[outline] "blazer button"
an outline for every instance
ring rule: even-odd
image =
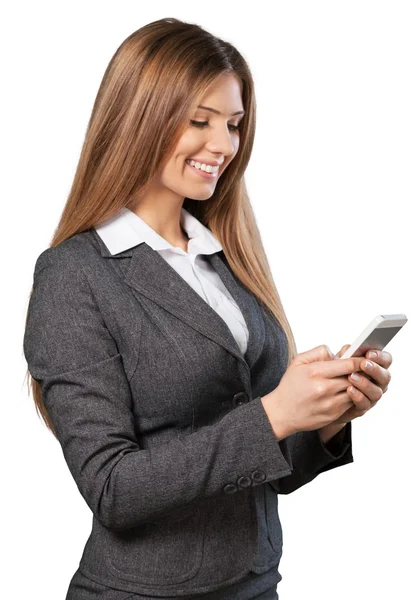
[[[223,489],[226,494],[232,494],[236,492],[237,491],[237,487],[235,484],[229,483],[230,484],[226,484]]]
[[[237,481],[238,486],[242,488],[245,488],[250,486],[251,485],[251,481],[250,477],[245,476],[241,476]]]
[[[244,404],[248,402],[248,395],[245,393],[247,392],[239,392],[233,396],[232,403],[234,407]]]
[[[266,479],[266,475],[263,471],[259,470],[255,470],[251,475],[252,479],[257,483],[261,483],[262,482]]]

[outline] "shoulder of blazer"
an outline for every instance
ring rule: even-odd
[[[93,236],[91,230],[87,230],[76,234],[60,243],[59,245],[47,248],[40,253],[36,260],[34,268],[34,278],[44,269],[52,264],[58,264],[61,268],[68,267],[72,267],[83,268],[92,265],[94,261],[101,256],[99,249]]]

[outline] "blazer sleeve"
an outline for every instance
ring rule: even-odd
[[[352,423],[348,422],[345,427],[326,443],[322,441],[318,430],[298,432],[279,441],[279,445],[284,455],[292,468],[292,473],[269,483],[280,494],[288,494],[296,490],[314,479],[321,473],[353,462],[352,445]]]
[[[58,246],[44,250],[36,261],[23,345],[29,371],[41,387],[43,402],[54,426],[66,462],[79,490],[96,518],[108,529],[119,530],[134,527],[172,515],[196,500],[223,494],[227,485],[257,472],[252,485],[260,485],[291,474],[291,466],[274,434],[259,396],[224,415],[218,422],[190,434],[178,435],[168,443],[150,449],[139,446],[132,406],[132,394],[116,342],[107,328],[81,264]]]

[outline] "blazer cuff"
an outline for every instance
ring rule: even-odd
[[[325,453],[329,455],[331,458],[336,459],[341,458],[351,443],[351,438],[348,423],[346,423],[342,429],[329,440],[326,442],[323,441],[320,434],[320,430],[316,430],[318,436],[319,442],[323,449]]]

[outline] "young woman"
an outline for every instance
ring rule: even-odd
[[[276,495],[291,493],[325,471],[352,462],[351,420],[362,414],[380,398],[388,382],[389,353],[378,353],[372,379],[365,375],[356,395],[351,392],[349,373],[366,369],[361,358],[334,361],[324,345],[297,355],[294,339],[271,274],[243,179],[253,146],[256,114],[253,80],[245,60],[233,46],[197,26],[174,19],[162,19],[138,29],[123,42],[111,59],[98,92],[72,188],[51,245],[37,258],[23,344],[34,401],[45,422],[57,438],[79,490],[93,513],[91,532],[67,593],[67,600],[276,598],[283,541]]]

